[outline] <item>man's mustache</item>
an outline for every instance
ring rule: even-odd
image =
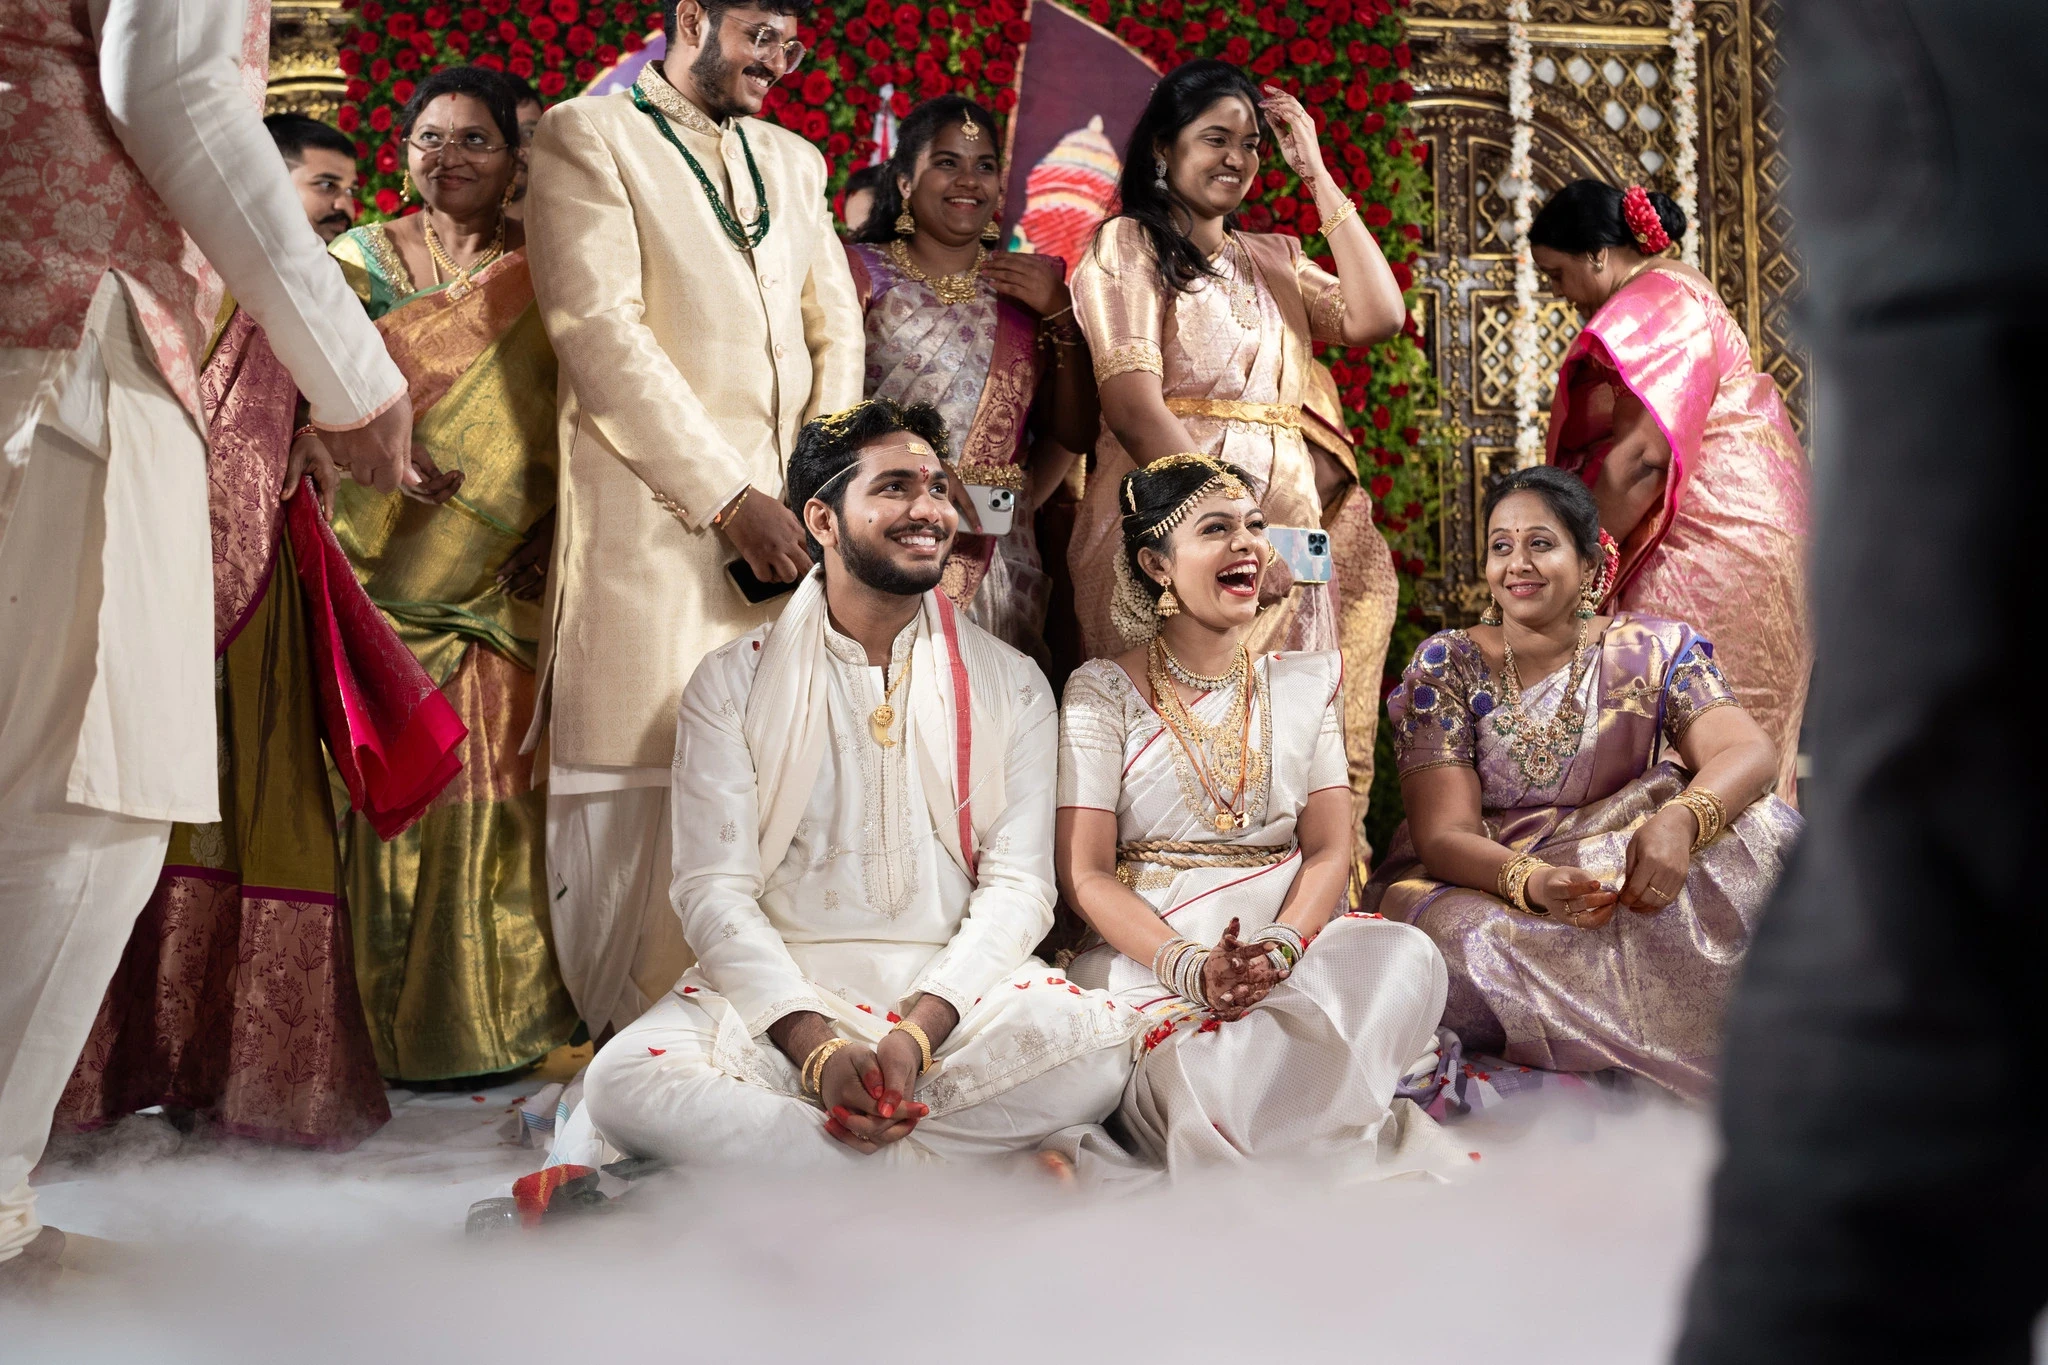
[[[353,220],[349,215],[337,212],[326,216],[318,220],[317,226],[324,227],[334,227],[344,231],[352,226]]]
[[[758,64],[754,64],[743,69],[743,74],[756,77],[772,84],[776,83],[780,77],[774,71]]]

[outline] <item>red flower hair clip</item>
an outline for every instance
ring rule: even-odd
[[[1651,203],[1646,189],[1640,185],[1631,185],[1624,193],[1622,211],[1626,225],[1640,247],[1646,254],[1655,255],[1667,250],[1672,243],[1655,208]]]
[[[1620,563],[1620,544],[1603,528],[1599,533],[1598,542],[1602,557],[1602,562],[1596,573],[1588,599],[1595,604],[1604,603],[1615,587]]]

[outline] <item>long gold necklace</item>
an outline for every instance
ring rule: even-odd
[[[893,683],[887,682],[885,667],[885,691],[883,701],[870,713],[869,722],[871,735],[877,744],[884,749],[896,747],[896,742],[888,736],[897,718],[897,712],[892,704],[893,696],[911,671],[911,657],[907,655],[903,667]]]
[[[979,274],[990,256],[986,246],[977,245],[975,262],[966,270],[946,275],[934,276],[919,268],[910,255],[907,244],[900,238],[887,243],[886,253],[894,266],[905,275],[927,285],[942,304],[950,306],[970,301],[975,297]]]
[[[506,220],[501,214],[492,240],[487,249],[466,267],[458,266],[444,248],[430,220],[423,217],[424,236],[436,273],[437,284],[445,271],[451,278],[445,292],[452,299],[461,299],[474,290],[474,276],[492,263],[503,253],[506,234]]]
[[[1502,707],[1494,713],[1493,723],[1497,732],[1504,738],[1525,780],[1535,789],[1551,785],[1579,750],[1586,716],[1578,694],[1591,658],[1587,650],[1589,623],[1581,617],[1564,694],[1551,718],[1542,725],[1530,725],[1520,709],[1522,688],[1513,648],[1503,639]]]
[[[1180,745],[1201,788],[1213,808],[1213,814],[1198,811],[1219,834],[1248,827],[1251,815],[1244,794],[1263,777],[1263,758],[1250,745],[1250,699],[1252,683],[1248,650],[1242,644],[1228,679],[1236,682],[1236,695],[1221,724],[1213,727],[1201,721],[1179,698],[1163,641],[1155,637],[1148,661],[1148,678],[1161,719]],[[1235,788],[1230,798],[1223,794],[1224,787]]]

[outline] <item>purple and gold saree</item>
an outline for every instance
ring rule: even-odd
[[[1722,1012],[1757,920],[1802,825],[1798,814],[1769,794],[1732,818],[1722,835],[1694,856],[1684,888],[1672,905],[1647,916],[1620,908],[1608,925],[1590,930],[1513,911],[1492,892],[1436,881],[1420,861],[1405,822],[1367,888],[1364,908],[1420,926],[1437,943],[1451,969],[1445,1021],[1471,1051],[1497,1053],[1518,1064],[1560,1071],[1627,1069],[1692,1099],[1704,1096],[1714,1081]],[[1487,836],[1551,864],[1581,867],[1618,888],[1630,839],[1640,824],[1683,788],[1687,776],[1665,752],[1704,710],[1737,702],[1707,640],[1682,623],[1621,613],[1587,649],[1595,653],[1578,695],[1586,720],[1576,755],[1554,773],[1524,773],[1507,739],[1509,716],[1541,725],[1562,705],[1569,667],[1527,687],[1513,711],[1500,704],[1500,686],[1469,636],[1455,629],[1424,640],[1387,705],[1401,774],[1454,763],[1478,771]]]

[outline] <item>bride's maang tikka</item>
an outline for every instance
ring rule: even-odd
[[[1222,461],[1210,455],[1194,452],[1185,452],[1164,457],[1125,477],[1123,489],[1126,508],[1123,520],[1127,531],[1144,539],[1167,534],[1185,518],[1198,503],[1213,494],[1220,493],[1232,499],[1248,499],[1251,495],[1245,485]],[[1135,478],[1141,473],[1148,474],[1189,466],[1198,466],[1208,469],[1212,476],[1150,525],[1135,524],[1137,515]]]

